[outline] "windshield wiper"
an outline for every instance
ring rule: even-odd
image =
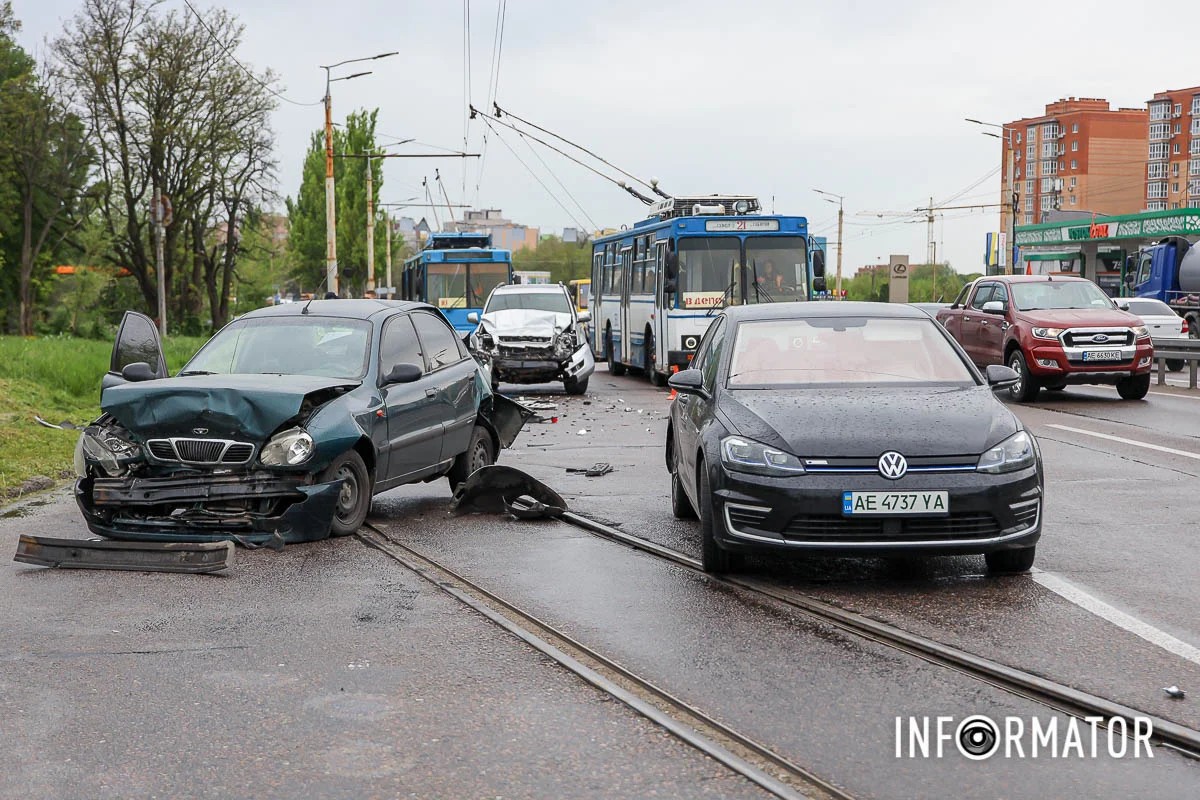
[[[711,307],[705,316],[711,316],[714,311],[724,307],[736,283],[736,279],[733,279],[723,293],[719,303]]]
[[[218,373],[210,371],[204,370],[187,370],[189,371],[184,371],[177,374],[177,377],[189,376],[198,375],[213,375]]]

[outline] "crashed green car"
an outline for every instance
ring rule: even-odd
[[[228,540],[257,545],[307,541],[353,533],[363,523],[374,495],[404,484],[447,477],[453,488],[479,467],[494,463],[500,450],[511,445],[530,412],[494,392],[444,316],[427,304],[368,300],[318,300],[261,309],[242,316],[219,331],[174,378],[168,376],[156,327],[147,316],[128,311],[120,327],[101,395],[102,416],[83,431],[76,449],[76,498],[89,530],[106,538],[189,542]]]

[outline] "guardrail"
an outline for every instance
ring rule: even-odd
[[[1180,338],[1165,339],[1161,338],[1152,339],[1154,351],[1154,358],[1157,363],[1157,385],[1165,385],[1166,365],[1167,360],[1177,360],[1187,362],[1189,379],[1188,386],[1193,389],[1197,388],[1198,361],[1200,363],[1200,339]]]

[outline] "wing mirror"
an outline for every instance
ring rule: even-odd
[[[825,259],[824,252],[820,250],[813,250],[813,273],[815,278],[823,278],[826,271]]]
[[[707,396],[707,392],[703,389],[703,375],[699,369],[686,369],[672,375],[667,382],[670,387],[680,393]]]
[[[394,366],[384,378],[384,384],[397,384],[410,383],[419,379],[423,374],[423,369],[418,365],[411,363],[401,363]]]
[[[122,370],[121,375],[123,379],[129,382],[139,382],[153,380],[158,377],[152,367],[146,362],[134,362],[125,366]]]
[[[1118,308],[1125,311],[1129,311],[1130,305],[1129,300],[1124,298],[1120,298],[1114,301]]]
[[[985,375],[989,386],[994,390],[1000,390],[1009,388],[1020,380],[1020,376],[1016,371],[1005,365],[994,364],[986,367]]]
[[[826,279],[822,276],[818,276],[813,279],[813,290],[817,292],[824,292],[827,288]]]
[[[995,300],[985,302],[982,307],[982,312],[990,314],[1002,315],[1006,312],[1007,306],[1006,301]]]
[[[473,311],[468,313],[467,318],[467,322],[474,324],[478,324],[480,320],[479,313]]]
[[[582,324],[590,322],[592,318],[589,311],[579,312],[577,318],[577,323]]]

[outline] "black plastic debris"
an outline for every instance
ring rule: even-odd
[[[566,468],[566,471],[571,474],[582,474],[588,477],[596,477],[605,475],[613,472],[612,466],[607,463],[598,462],[590,467],[584,468]]]
[[[21,534],[13,561],[54,568],[118,570],[153,572],[210,573],[231,568],[234,564],[234,547],[232,542],[194,543],[172,542],[136,542],[65,539]]]
[[[39,424],[48,428],[62,430],[82,430],[83,426],[79,426],[69,421],[63,421],[58,424],[51,423],[44,419],[38,415],[35,415],[34,419]]]
[[[1169,697],[1173,699],[1184,699],[1186,696],[1186,692],[1175,685],[1163,688],[1164,693]]]
[[[555,491],[526,473],[506,465],[492,465],[478,469],[462,484],[457,488],[451,506],[451,511],[456,514],[473,512],[496,513],[508,513],[520,519],[552,518],[561,516],[567,509],[567,503]]]

